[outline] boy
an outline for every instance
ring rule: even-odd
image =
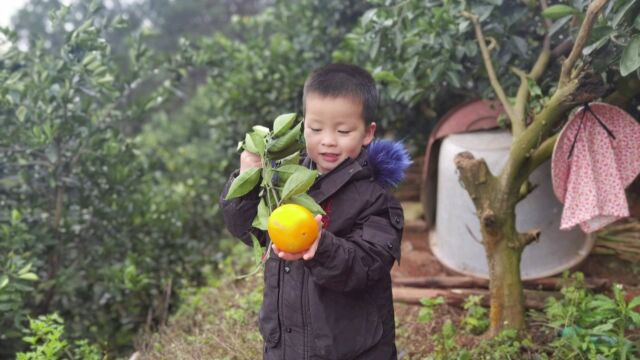
[[[374,119],[378,96],[374,80],[367,71],[354,65],[332,64],[313,71],[305,83],[303,92],[304,130],[307,156],[301,164],[318,170],[320,175],[308,193],[324,208],[327,215],[315,217],[323,229],[309,250],[298,254],[285,253],[275,247],[264,268],[264,296],[259,318],[259,328],[264,340],[264,359],[310,360],[319,359],[366,359],[378,360],[397,359],[390,274],[393,263],[400,259],[400,243],[403,226],[403,211],[387,188],[398,184],[410,162],[405,149],[400,144],[377,141],[372,144],[376,127]],[[257,189],[240,198],[221,202],[226,225],[231,233],[250,245],[249,231],[257,235],[264,247],[268,242],[265,233],[251,227],[259,199]],[[244,151],[240,158],[240,172],[260,165],[260,157]],[[222,195],[226,195],[232,177]]]

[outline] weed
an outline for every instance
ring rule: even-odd
[[[612,289],[613,297],[609,297],[601,294],[593,294],[584,288],[582,274],[578,273],[570,277],[565,276],[569,283],[562,289],[563,298],[558,300],[550,298],[545,308],[545,313],[550,327],[556,331],[558,338],[549,344],[553,359],[616,359],[627,360],[638,359],[638,348],[637,339],[633,338],[632,331],[640,327],[640,314],[634,311],[635,307],[640,305],[640,297],[636,297],[627,302],[625,298],[625,293],[621,285],[614,285]]]
[[[60,359],[81,360],[99,360],[103,358],[99,349],[94,345],[89,344],[88,340],[81,340],[75,341],[73,345],[64,339],[64,323],[62,318],[57,313],[41,316],[36,319],[29,319],[29,328],[27,336],[23,337],[23,341],[30,345],[30,351],[17,353],[16,360],[56,360]]]
[[[418,321],[422,323],[427,323],[433,320],[434,310],[437,306],[444,304],[444,299],[441,297],[437,297],[435,298],[424,298],[420,299],[421,307],[418,316]]]
[[[463,307],[467,313],[462,322],[465,330],[475,335],[483,334],[489,327],[489,321],[487,316],[488,310],[484,307],[481,304],[482,297],[477,294],[466,299]]]

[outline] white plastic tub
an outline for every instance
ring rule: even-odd
[[[435,256],[448,268],[469,275],[482,278],[488,278],[488,268],[484,248],[479,242],[481,238],[479,221],[476,215],[474,206],[468,194],[460,183],[453,159],[460,152],[469,151],[477,158],[484,158],[493,174],[497,174],[506,162],[512,138],[508,131],[500,130],[449,135],[442,142],[438,161],[436,218],[435,226],[430,235],[430,245]],[[546,162],[533,173],[530,180],[539,187],[516,206],[516,224],[518,231],[523,232],[537,227],[542,231],[540,240],[524,248],[521,264],[521,275],[523,280],[541,278],[557,274],[576,265],[588,255],[594,243],[592,237],[585,234],[577,228],[571,231],[560,231],[559,226],[562,207],[553,194],[550,175],[550,163]]]

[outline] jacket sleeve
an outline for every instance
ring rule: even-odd
[[[239,173],[237,169],[231,175],[224,187],[219,200],[222,211],[225,224],[230,233],[234,236],[238,238],[246,244],[252,247],[252,241],[250,235],[252,232],[257,238],[262,246],[266,246],[266,235],[264,231],[252,227],[252,223],[257,213],[257,208],[260,200],[259,195],[259,186],[257,186],[248,193],[240,197],[229,200],[224,200],[232,183]]]
[[[388,276],[395,260],[400,261],[400,243],[404,220],[402,209],[397,201],[390,194],[384,193],[377,197],[367,211],[359,217],[354,228],[348,236],[344,238],[339,237],[324,229],[314,258],[305,262],[305,266],[310,272],[311,278],[318,284],[336,291],[358,291]]]

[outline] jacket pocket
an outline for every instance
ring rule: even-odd
[[[371,216],[364,225],[363,230],[363,240],[375,244],[384,249],[393,256],[396,261],[400,261],[400,242],[403,223],[402,213],[394,212],[390,212],[390,217],[388,218],[376,216]]]
[[[274,258],[270,258],[265,262],[264,277],[264,286],[263,301],[259,315],[259,330],[267,347],[275,347],[278,343],[280,339],[280,326],[278,310],[279,294],[279,273],[280,261]]]

